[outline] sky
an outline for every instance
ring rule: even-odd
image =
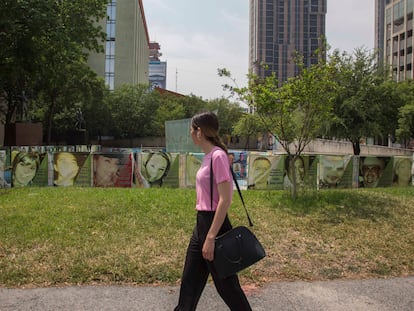
[[[218,76],[217,68],[225,68],[229,70],[238,87],[245,86],[247,81],[249,40],[249,0],[144,0],[143,4],[150,40],[158,42],[161,47],[161,61],[167,61],[167,89],[176,92],[186,95],[192,94],[207,100],[229,96],[228,92],[224,91],[222,85],[234,83],[228,79]],[[375,0],[327,0],[326,31],[327,40],[332,49],[337,49],[351,53],[354,49],[362,47],[370,50],[374,47],[375,11]]]

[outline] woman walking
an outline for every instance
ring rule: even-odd
[[[187,311],[196,310],[197,305],[210,273],[219,294],[231,310],[236,311],[252,310],[240,285],[237,275],[233,275],[226,278],[220,278],[216,273],[213,265],[215,238],[232,228],[227,213],[232,201],[233,191],[233,183],[227,149],[218,136],[219,123],[216,115],[211,112],[204,112],[193,117],[191,121],[191,136],[194,144],[199,145],[205,154],[202,164],[196,175],[196,204],[197,216],[196,223],[187,251],[182,278],[178,306],[173,310],[178,311]],[[212,163],[213,183],[212,190],[210,183],[210,171]],[[211,190],[214,194],[211,201]]]

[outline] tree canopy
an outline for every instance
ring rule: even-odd
[[[64,111],[70,105],[74,105],[73,101],[74,93],[82,93],[82,86],[78,83],[88,81],[89,87],[93,86],[101,88],[102,84],[96,83],[97,77],[91,71],[86,63],[88,51],[103,51],[102,44],[106,34],[96,21],[105,17],[107,0],[90,0],[68,1],[44,0],[5,0],[0,3],[0,86],[3,103],[4,123],[11,123],[15,121],[16,112],[22,104],[22,95],[29,103],[36,102],[38,110],[32,114],[38,116],[46,125],[48,132],[46,140],[50,141],[55,113]]]

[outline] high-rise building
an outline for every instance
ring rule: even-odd
[[[374,47],[377,54],[377,59],[379,64],[383,64],[384,52],[384,32],[385,26],[384,28],[385,20],[385,6],[389,4],[392,0],[375,0],[375,38]]]
[[[106,29],[107,37],[104,47],[104,53],[92,53],[88,59],[88,63],[93,70],[100,76],[104,77],[106,83],[111,90],[123,84],[148,84],[149,37],[142,0],[111,0],[107,6],[107,18],[100,22],[103,29]]]
[[[324,41],[325,33],[325,18],[327,10],[327,0],[250,0],[250,37],[249,66],[250,72],[262,77],[271,75],[274,71],[280,84],[281,83],[298,74],[298,68],[295,63],[294,57],[298,54],[302,56],[305,66],[309,66],[318,62],[318,56],[314,54],[317,49],[321,48]]]
[[[413,79],[413,72],[412,65],[414,61],[413,56],[413,28],[414,24],[413,15],[413,6],[414,0],[387,0],[384,9],[383,32],[384,36],[383,47],[383,55],[384,63],[389,66],[392,72],[392,76],[395,81],[402,81],[408,79]],[[380,19],[381,12],[377,12],[378,15]]]

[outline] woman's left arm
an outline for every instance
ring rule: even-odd
[[[217,185],[218,187],[219,200],[213,221],[207,234],[206,240],[205,240],[202,251],[203,257],[207,260],[212,261],[214,258],[214,251],[215,239],[223,223],[227,213],[232,201],[232,197],[233,185],[232,181],[225,181]]]

